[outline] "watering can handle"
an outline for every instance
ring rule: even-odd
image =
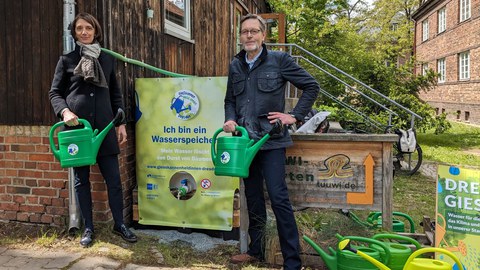
[[[404,269],[408,269],[409,270],[411,268],[408,268],[408,264],[412,262],[412,260],[422,254],[427,253],[439,252],[449,256],[456,263],[458,267],[458,269],[465,269],[459,259],[451,252],[445,249],[432,247],[426,247],[428,248],[424,248],[417,250],[410,255],[405,264],[405,265]]]
[[[337,233],[336,235],[337,239],[341,240],[348,239],[355,241],[364,242],[377,245],[384,249],[385,253],[385,261],[383,262],[386,266],[387,265],[390,263],[391,256],[391,252],[390,250],[385,243],[383,243],[377,240],[364,237],[354,236],[341,236],[341,235]]]
[[[216,141],[217,137],[223,130],[223,128],[219,128],[214,134],[212,138],[211,149],[211,157],[213,162],[215,160],[217,155],[216,150]],[[240,131],[242,133],[242,137],[246,137],[248,140],[248,134],[247,130],[243,127],[239,126],[237,126],[235,127],[236,131]],[[251,141],[250,144],[254,142],[252,141]]]
[[[421,249],[422,247],[419,242],[412,238],[401,235],[393,234],[377,234],[372,237],[372,238],[376,240],[383,239],[393,239],[397,240],[406,241],[412,244],[417,248],[415,249]]]
[[[49,134],[49,138],[50,146],[54,155],[57,159],[60,159],[60,149],[55,146],[54,137],[55,130],[59,127],[65,125],[65,122],[63,121],[59,121],[61,122],[58,122],[51,127]],[[78,119],[79,122],[84,125],[85,128],[87,128],[91,129],[91,125],[90,124],[87,120],[83,119]]]
[[[411,233],[415,233],[415,228],[413,219],[408,215],[404,213],[400,212],[394,212],[396,211],[392,212],[392,216],[399,216],[404,218],[409,221],[410,227],[410,231]],[[379,216],[380,218],[382,214],[382,212],[371,212],[367,218],[373,221],[378,220]]]

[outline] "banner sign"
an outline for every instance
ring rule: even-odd
[[[142,78],[136,80],[136,99],[137,103],[136,120],[136,171],[138,190],[139,224],[231,231],[233,216],[233,199],[235,190],[239,189],[239,178],[215,176],[210,152],[212,137],[216,130],[222,127],[224,119],[224,100],[227,77],[193,77],[191,78]]]
[[[460,260],[466,269],[471,270],[479,269],[480,261],[480,171],[471,169],[467,169],[450,166],[439,165],[438,170],[437,195],[437,208],[435,232],[435,243],[436,247],[447,249],[455,254]],[[453,261],[448,256],[437,253],[435,258],[450,262],[453,266]]]

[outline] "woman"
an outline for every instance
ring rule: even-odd
[[[79,124],[78,118],[86,119],[91,125],[93,129],[103,130],[114,118],[114,113],[123,108],[122,94],[116,79],[113,57],[101,52],[99,43],[102,39],[102,30],[96,18],[87,13],[79,13],[72,23],[71,33],[77,43],[74,51],[60,57],[56,67],[55,73],[49,95],[52,106],[56,115],[60,117],[70,129]],[[123,239],[129,242],[136,242],[137,238],[125,225],[123,219],[123,194],[119,169],[118,156],[120,152],[119,145],[127,141],[125,123],[123,122],[118,126],[116,135],[114,129],[110,130],[101,145],[97,157],[97,163],[107,185],[109,204],[114,221],[113,232],[120,235]],[[92,199],[89,180],[90,166],[74,167],[75,188],[84,220],[85,229],[80,240],[82,246],[87,247],[91,244],[94,236],[94,229],[92,213]]]

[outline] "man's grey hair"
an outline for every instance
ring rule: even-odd
[[[260,25],[260,30],[263,32],[267,31],[266,30],[266,21],[260,16],[256,14],[248,14],[244,16],[243,16],[240,21],[240,25],[242,25],[245,20],[251,19],[255,19],[259,21]]]

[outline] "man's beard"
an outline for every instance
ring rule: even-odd
[[[253,45],[248,45],[248,50],[246,45],[243,46],[243,47],[246,52],[248,52],[255,51],[259,49],[259,47],[257,43],[256,43],[252,46]]]

